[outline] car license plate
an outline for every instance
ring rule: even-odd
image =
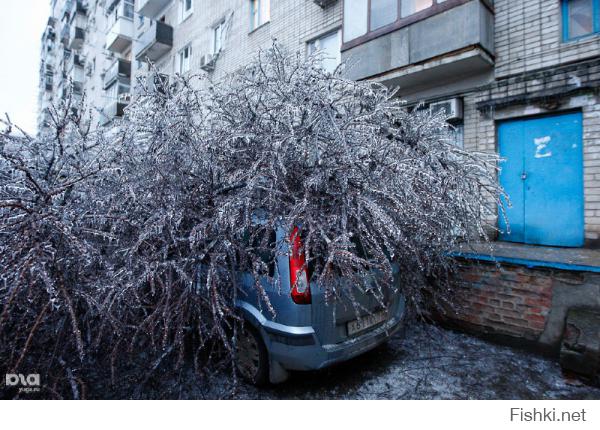
[[[348,336],[351,336],[358,333],[368,329],[386,320],[387,318],[387,311],[382,311],[367,315],[366,315],[359,320],[354,320],[347,323]]]

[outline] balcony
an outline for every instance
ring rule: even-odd
[[[70,26],[68,25],[63,25],[60,36],[60,41],[63,45],[68,46],[70,37]]]
[[[73,0],[66,0],[64,4],[61,12],[62,18],[62,20],[68,20],[72,11],[74,4]]]
[[[75,53],[75,54],[72,55],[72,65],[75,66],[80,67],[84,67],[85,65],[85,57],[80,54]]]
[[[87,7],[84,1],[80,0],[76,0],[71,2],[70,9],[71,16],[75,16],[73,15],[78,14],[85,15],[87,12]]]
[[[83,86],[83,82],[79,82],[73,81],[72,86],[72,93],[75,99],[77,100],[81,100],[81,96],[82,96],[84,91]]]
[[[138,37],[134,44],[134,52],[136,60],[141,61],[157,61],[171,50],[173,45],[173,28],[167,24],[157,21],[152,21],[149,27],[140,35]]]
[[[433,6],[374,31],[344,42],[342,49],[342,60],[353,58],[361,58],[347,73],[347,77],[357,80],[372,79],[393,87],[398,86],[404,93],[417,92],[434,85],[440,85],[460,79],[485,80],[493,72],[494,58],[494,16],[488,0],[459,0],[451,2],[436,2]]]
[[[104,78],[104,89],[107,89],[117,81],[129,84],[131,76],[131,62],[119,59],[113,63],[107,71]]]
[[[42,38],[42,39],[44,42],[49,41],[55,41],[56,39],[56,33],[53,27],[48,26],[44,32]]]
[[[45,79],[44,82],[44,87],[46,92],[52,92],[53,90],[53,82],[51,78],[49,79]]]
[[[70,78],[72,81],[74,85],[79,84],[83,85],[85,78],[84,67],[74,66],[70,72]]]
[[[49,72],[47,71],[53,72],[55,67],[55,60],[53,57],[49,56],[44,59],[42,65],[45,66],[46,71]]]
[[[73,3],[73,7],[71,15],[71,19],[69,24],[70,28],[70,38],[69,47],[72,49],[79,49],[83,46],[85,35],[85,29],[87,25],[87,18],[86,14],[85,9],[81,2],[79,1]]]
[[[108,124],[113,120],[118,117],[122,117],[124,115],[124,111],[127,105],[128,104],[123,102],[117,101],[108,104],[103,110],[102,114],[100,118],[100,125],[104,126]]]
[[[76,26],[72,26],[71,29],[69,43],[69,48],[77,50],[82,48],[84,42],[85,36],[85,31],[83,28]]]
[[[46,55],[51,54],[54,50],[56,46],[53,42],[49,40],[46,43],[43,47],[42,55]]]
[[[121,53],[131,46],[134,30],[133,20],[131,18],[123,16],[119,16],[111,27],[107,35],[106,43],[106,47],[110,52]]]
[[[138,14],[149,18],[153,18],[169,4],[172,0],[138,0],[138,4],[137,11]]]

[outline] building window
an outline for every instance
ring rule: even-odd
[[[133,0],[124,0],[123,5],[123,16],[132,20],[133,21],[135,8]]]
[[[454,145],[462,149],[464,149],[464,124],[461,122],[456,122],[458,123],[451,124],[451,131]]]
[[[421,11],[430,7],[433,5],[433,0],[401,0],[401,17],[406,17]]]
[[[251,30],[254,30],[270,21],[270,0],[251,0]]]
[[[341,43],[340,30],[335,31],[327,34],[315,39],[308,43],[308,54],[311,55],[318,52],[320,56],[320,59],[323,69],[329,72],[334,72],[341,61]]]
[[[368,29],[368,23],[366,18],[369,12],[369,0],[344,0],[344,19],[343,23],[344,41],[352,40],[367,33]]]
[[[600,32],[600,0],[563,0],[563,36],[564,40],[576,39],[590,34]]]
[[[191,44],[183,48],[179,53],[179,73],[183,74],[187,72],[191,69],[191,63],[192,49]]]
[[[406,19],[417,13],[428,9],[445,2],[447,0],[344,0],[343,37],[343,42],[348,42],[371,32]],[[436,13],[433,9],[431,13]]]
[[[107,11],[107,28],[111,28],[115,24],[119,18],[125,18],[130,20],[134,20],[134,4],[133,0],[124,0],[114,4],[113,8],[112,8]]]
[[[212,52],[214,54],[218,54],[222,48],[225,30],[225,20],[223,20],[213,28]]]
[[[193,0],[179,0],[180,4],[179,6],[180,14],[180,22],[182,22],[190,16],[193,12]]]
[[[118,103],[126,102],[130,91],[130,85],[118,81],[106,90],[106,96],[109,100],[109,103],[120,102]]]
[[[372,0],[370,7],[370,29],[374,30],[394,22],[398,15],[398,0]]]

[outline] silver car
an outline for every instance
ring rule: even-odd
[[[355,300],[360,306],[353,305],[349,299],[339,299],[334,303],[327,303],[322,290],[309,282],[301,249],[300,235],[295,230],[292,234],[290,250],[277,258],[277,270],[273,270],[273,278],[263,280],[262,284],[276,313],[275,317],[261,305],[251,275],[243,275],[241,298],[235,303],[246,321],[238,338],[238,367],[243,377],[257,385],[283,382],[288,378],[288,371],[303,371],[320,369],[352,358],[372,349],[385,342],[403,326],[405,313],[405,299],[399,292],[384,291],[385,309],[371,292],[352,287]],[[284,229],[277,229],[276,243],[284,242]],[[360,309],[359,319],[356,309]],[[279,275],[281,282],[276,282]]]

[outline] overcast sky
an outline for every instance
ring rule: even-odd
[[[35,133],[36,129],[38,83],[39,79],[40,50],[41,36],[44,30],[49,14],[49,0],[0,0],[2,11],[0,15],[0,113],[3,118],[6,111],[12,120],[28,132]]]

